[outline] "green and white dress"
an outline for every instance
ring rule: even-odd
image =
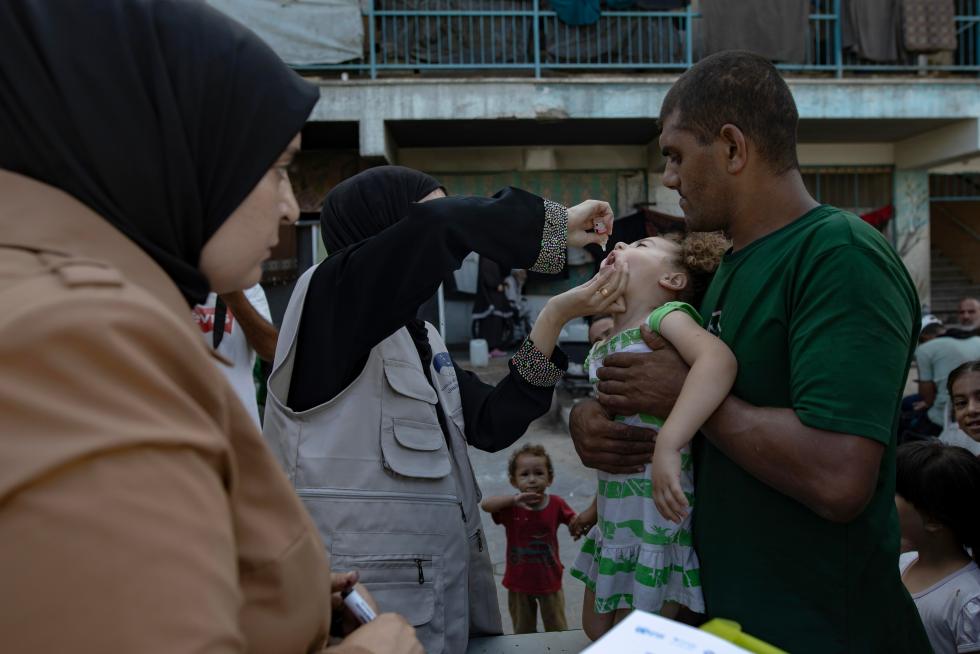
[[[689,446],[682,453],[681,485],[691,507],[682,524],[672,523],[661,516],[653,501],[650,464],[640,473],[620,475],[599,471],[597,496],[598,522],[589,532],[570,572],[595,593],[595,612],[606,613],[618,609],[640,609],[656,613],[668,601],[679,603],[697,612],[704,612],[705,608],[701,590],[698,558],[693,548],[691,528],[694,503],[693,466]],[[597,383],[596,372],[608,354],[623,352],[650,352],[641,337],[639,327],[625,331],[595,345],[586,360],[591,382]],[[670,311],[685,311],[701,324],[701,318],[693,306],[680,302],[670,302],[654,310],[647,318],[647,324],[655,333],[659,333],[660,322]],[[617,416],[616,420],[629,424],[658,430],[664,421],[654,416],[637,414],[630,416]]]

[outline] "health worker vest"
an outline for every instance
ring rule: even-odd
[[[383,612],[401,613],[414,628],[427,653],[464,653],[470,636],[500,634],[502,629],[493,574],[480,519],[480,492],[468,457],[461,397],[452,360],[441,337],[431,324],[425,323],[433,355],[428,382],[410,332],[403,327],[373,348],[359,377],[333,399],[308,410],[296,413],[286,406],[295,357],[299,322],[314,266],[299,278],[285,313],[269,382],[263,434],[314,520],[329,551],[334,571],[356,570]],[[436,405],[442,407],[448,434],[440,427]]]

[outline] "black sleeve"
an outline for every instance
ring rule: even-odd
[[[495,452],[510,446],[523,435],[532,421],[545,414],[550,409],[554,392],[554,386],[543,387],[531,384],[520,375],[511,360],[509,374],[495,386],[482,382],[477,375],[460,367],[454,363],[463,407],[466,438],[469,444],[481,450]],[[557,346],[551,355],[551,362],[561,369],[567,369],[567,356]]]
[[[419,306],[436,291],[446,272],[457,269],[466,255],[472,250],[510,267],[530,267],[535,263],[541,248],[545,217],[544,200],[519,189],[507,188],[490,198],[470,197],[449,197],[413,205],[407,217],[375,236],[326,258],[313,274],[303,308],[297,340],[297,351],[289,391],[288,406],[295,411],[307,410],[333,398],[356,378],[372,348],[414,317]]]

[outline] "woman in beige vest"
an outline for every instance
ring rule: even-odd
[[[554,274],[564,267],[566,246],[601,241],[612,229],[612,211],[606,202],[588,201],[569,209],[517,188],[504,189],[492,197],[448,197],[436,179],[407,167],[383,166],[362,172],[334,187],[326,197],[321,215],[322,235],[330,256],[299,278],[284,317],[266,404],[264,434],[310,512],[335,560],[345,568],[356,569],[382,605],[406,616],[429,654],[464,653],[469,637],[502,632],[494,580],[478,508],[480,495],[467,452],[469,445],[493,453],[520,439],[530,422],[550,409],[554,386],[568,363],[558,347],[546,355],[527,338],[510,362],[510,373],[493,387],[455,364],[435,327],[416,318],[419,308],[471,250],[506,265]]]
[[[410,626],[396,614],[383,615],[330,648],[331,586],[328,559],[315,529],[191,322],[190,307],[213,289],[218,292],[244,288],[259,280],[260,264],[276,241],[280,222],[294,222],[299,214],[286,172],[319,91],[291,72],[254,34],[202,3],[177,0],[8,0],[0,5],[0,471],[0,628],[3,652],[269,652],[421,652]]]

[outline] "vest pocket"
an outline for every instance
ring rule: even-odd
[[[435,479],[446,477],[451,472],[451,465],[443,433],[439,425],[384,416],[381,431],[381,447],[384,466],[393,472],[403,476],[416,478]]]
[[[451,464],[445,438],[439,423],[435,405],[438,401],[438,396],[420,369],[407,363],[392,359],[384,359],[384,369],[387,385],[382,394],[382,415],[380,440],[383,465],[387,470],[405,477],[428,479],[437,479],[445,477],[451,472]]]
[[[386,383],[382,385],[381,407],[384,416],[415,420],[434,424],[438,430],[438,419],[436,409],[438,396],[421,369],[397,360],[385,359],[383,363]]]
[[[418,368],[410,364],[391,359],[384,359],[384,366],[385,376],[392,389],[398,394],[434,405],[438,400],[436,393],[422,371]]]
[[[333,570],[359,570],[360,580],[373,595],[381,612],[395,612],[401,614],[416,629],[416,633],[427,652],[440,652],[444,646],[444,611],[442,606],[441,571],[441,561],[438,555],[420,554],[349,555],[334,553],[331,565]]]

